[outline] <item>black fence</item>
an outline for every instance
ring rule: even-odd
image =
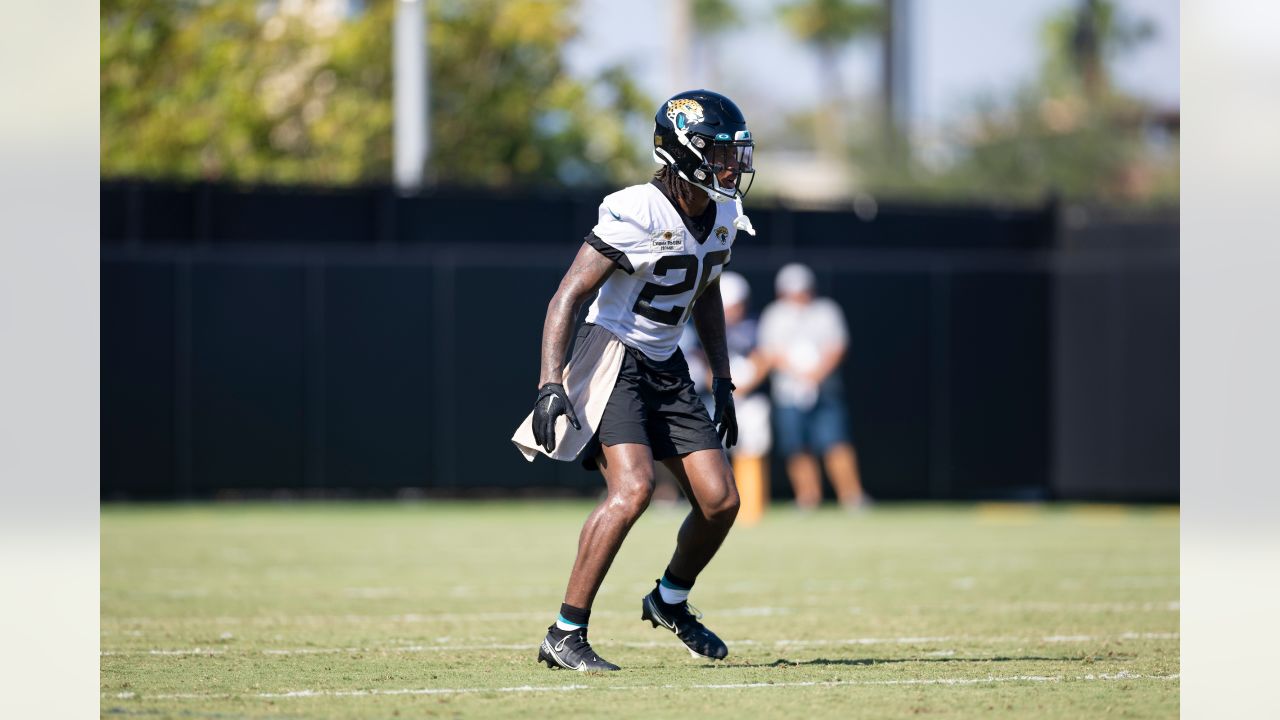
[[[385,494],[411,487],[454,493],[597,490],[600,479],[570,463],[524,462],[508,440],[536,393],[539,336],[547,301],[596,215],[600,193],[538,195],[443,191],[403,198],[384,188],[333,191],[102,183],[102,498],[194,497],[284,489],[313,494]],[[1051,497],[1175,500],[1178,493],[1178,386],[1177,217],[1098,217],[1083,209],[936,208],[882,204],[875,213],[752,206],[759,238],[740,238],[733,266],[751,281],[756,312],[772,298],[772,275],[785,261],[804,260],[818,272],[820,290],[845,309],[852,336],[844,373],[853,429],[868,492],[881,499]],[[786,480],[775,462],[774,491],[786,495]]]

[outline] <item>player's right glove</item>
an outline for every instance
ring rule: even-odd
[[[549,453],[555,450],[556,444],[555,429],[556,419],[561,415],[566,415],[568,422],[576,429],[581,429],[581,425],[562,385],[558,383],[546,383],[540,389],[536,400],[532,418],[532,428],[535,441]]]

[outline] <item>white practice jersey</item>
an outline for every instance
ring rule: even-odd
[[[713,203],[715,216],[702,242],[686,226],[678,210],[653,183],[628,187],[607,196],[599,207],[599,220],[586,241],[615,262],[617,268],[608,278],[588,311],[587,321],[603,327],[653,360],[665,360],[674,353],[694,302],[709,284],[717,279],[729,260],[736,233],[733,221],[737,211],[732,203]]]

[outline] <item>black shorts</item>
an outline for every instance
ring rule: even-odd
[[[627,346],[616,383],[601,418],[597,434],[584,450],[581,463],[588,470],[597,469],[596,458],[602,451],[601,447],[625,443],[636,443],[649,446],[656,461],[706,449],[720,448],[721,444],[705,404],[697,395],[683,354],[679,349],[667,360],[652,360],[637,349]]]

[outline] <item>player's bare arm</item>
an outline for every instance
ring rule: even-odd
[[[715,411],[713,422],[722,441],[730,448],[737,443],[737,424],[733,398],[734,387],[731,377],[723,302],[718,279],[711,283],[693,305],[691,316],[708,361],[713,377],[712,385],[715,402]]]
[[[584,242],[549,303],[543,329],[541,360],[540,387],[548,383],[561,383],[568,341],[578,314],[585,300],[597,291],[616,267],[612,261]]]
[[[724,309],[718,279],[709,285],[695,303],[691,311],[691,316],[714,378],[730,378],[730,365],[726,334]]]
[[[585,300],[600,288],[613,269],[613,263],[589,245],[584,243],[549,304],[544,324],[539,389],[532,416],[532,432],[535,442],[549,453],[556,449],[557,442],[555,429],[557,418],[563,414],[574,429],[580,429],[582,425],[563,385],[563,372],[568,339],[580,308]]]

